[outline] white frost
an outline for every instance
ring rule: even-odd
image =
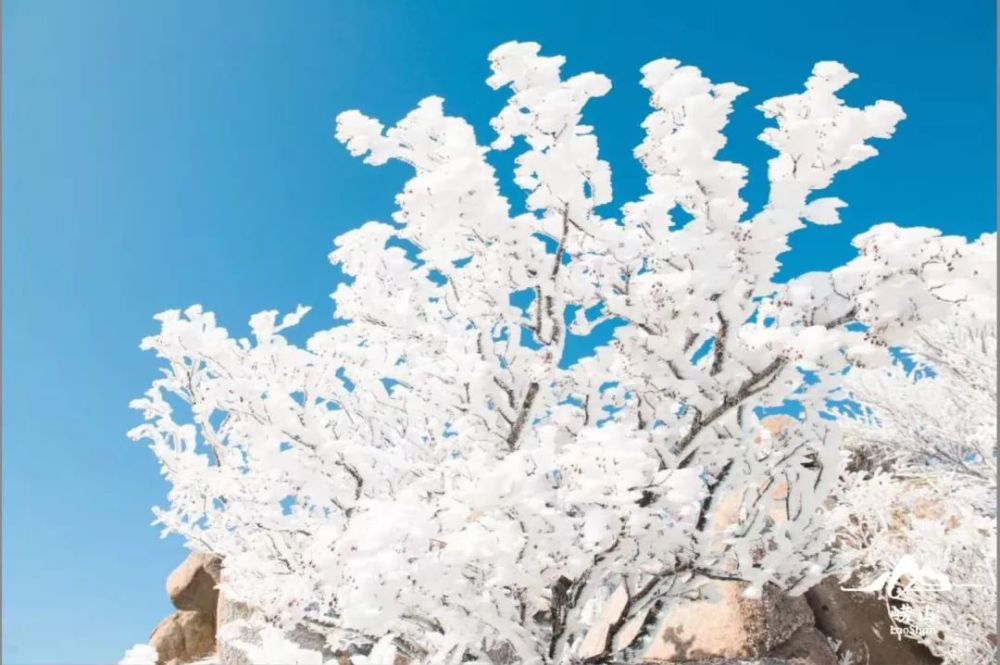
[[[350,654],[385,648],[421,662],[571,662],[612,588],[628,589],[623,627],[657,612],[671,596],[695,593],[711,578],[726,577],[799,589],[820,579],[833,566],[829,499],[840,463],[840,425],[829,418],[827,403],[851,366],[887,364],[889,344],[904,343],[920,323],[949,316],[957,300],[981,302],[984,317],[995,294],[995,234],[973,242],[931,230],[879,225],[854,240],[860,255],[841,267],[775,283],[789,236],[806,223],[834,224],[844,202],[824,194],[837,174],[877,154],[870,141],[889,137],[904,113],[890,101],[855,109],[835,94],[855,76],[838,63],[819,63],[801,92],[766,101],[759,107],[773,123],[760,138],[776,152],[768,165],[769,200],[762,212],[746,217],[746,166],[718,159],[733,102],[746,88],[709,81],[696,67],[659,59],[641,70],[653,106],[635,154],[647,173],[647,192],[611,219],[612,178],[592,126],[582,123],[587,103],[612,91],[609,79],[593,72],[564,77],[565,58],[543,55],[537,43],[509,43],[492,52],[490,86],[510,92],[491,124],[498,138],[483,146],[467,121],[446,114],[444,100],[430,96],[392,127],[352,110],[338,116],[336,138],[371,165],[397,160],[413,168],[389,223],[371,222],[337,238],[330,258],[349,277],[332,294],[340,324],[313,335],[302,349],[281,335],[305,313],[262,312],[251,317],[253,340],[233,338],[201,307],[159,314],[160,330],[141,344],[162,358],[165,372],[133,406],[146,418],[130,435],[148,441],[172,487],[158,523],[226,559],[227,593],[260,609],[276,627],[307,625]],[[516,150],[513,179],[525,192],[527,208],[517,212],[500,192],[490,152]],[[568,338],[614,323],[613,339],[571,366],[564,362]],[[761,437],[760,410],[793,402],[801,415],[777,436]],[[634,659],[644,641],[611,640],[616,660]],[[737,512],[738,524],[723,528],[709,517],[723,500]],[[788,488],[780,501],[770,489],[776,483]]]

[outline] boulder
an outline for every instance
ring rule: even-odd
[[[213,616],[195,611],[178,611],[161,622],[150,636],[149,644],[157,649],[158,657],[157,665],[183,665],[211,655],[215,650],[215,636],[216,626]]]
[[[760,657],[788,641],[796,631],[813,623],[812,613],[804,598],[786,596],[774,587],[766,587],[760,599],[747,599],[742,596],[747,584],[732,582],[720,582],[717,587],[718,599],[681,602],[669,610],[664,622],[661,635],[645,654],[645,659],[672,662],[726,658],[732,659]]]
[[[810,665],[838,665],[838,658],[824,635],[811,624],[798,628],[787,641],[771,651],[768,656],[792,659],[798,659]]]
[[[941,661],[922,645],[909,639],[897,637],[891,633],[891,623],[884,602],[874,595],[857,591],[845,591],[835,577],[830,577],[806,593],[806,598],[815,616],[816,625],[825,635],[839,642],[838,655],[852,654],[858,663],[905,663],[909,665],[938,665]]]
[[[167,593],[173,604],[178,610],[196,611],[211,615],[215,614],[218,601],[218,586],[221,570],[221,562],[216,556],[202,553],[191,553],[184,562],[171,573],[166,584]]]

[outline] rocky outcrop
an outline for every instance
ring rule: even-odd
[[[838,655],[853,654],[855,662],[876,664],[881,663],[905,663],[909,665],[936,665],[941,662],[926,647],[912,640],[897,637],[891,633],[892,624],[884,603],[873,595],[856,591],[845,591],[837,580],[831,576],[805,594],[816,618],[816,625],[827,636],[840,643]]]
[[[184,665],[201,659],[214,653],[216,625],[213,616],[194,611],[178,611],[162,621],[152,633],[149,642],[158,652],[158,665]]]
[[[168,578],[166,586],[168,595],[178,611],[162,621],[151,634],[149,644],[157,649],[159,665],[188,665],[215,653],[217,628],[216,611],[221,564],[217,557],[200,553],[192,553]]]
[[[665,662],[700,661],[723,658],[757,658],[774,653],[787,646],[782,655],[796,656],[805,650],[788,644],[794,638],[800,641],[813,627],[813,615],[804,598],[788,596],[769,586],[758,600],[743,598],[744,583],[724,582],[717,585],[718,598],[714,601],[707,600],[683,602],[671,609],[665,619],[661,635],[645,655],[647,659]],[[824,642],[816,645],[817,656],[816,665],[830,665],[831,658],[836,662],[831,649]]]
[[[812,611],[803,597],[788,597],[775,587],[767,587],[759,599],[743,598],[746,583],[721,582],[716,585],[714,599],[690,601],[679,600],[667,610],[660,633],[644,654],[645,660],[664,663],[707,662],[722,660],[762,658],[767,655],[795,658],[813,657],[809,665],[837,665],[834,653],[824,639],[815,631]],[[584,642],[581,655],[585,657],[596,655],[604,644],[607,625],[617,619],[625,603],[625,592],[620,588],[611,599],[603,616]],[[627,643],[639,630],[639,621],[624,627],[622,641]],[[818,642],[810,637],[820,637]]]
[[[870,665],[884,664],[933,665],[940,663],[923,645],[891,635],[891,625],[884,604],[872,595],[846,590],[832,577],[800,597],[789,597],[774,587],[767,587],[759,599],[744,599],[745,583],[718,582],[714,599],[679,602],[667,612],[660,635],[643,657],[650,662],[695,665],[837,665],[839,656],[853,655],[854,662]],[[194,553],[170,575],[166,589],[178,610],[155,629],[149,643],[158,649],[160,665],[189,665],[214,653],[217,665],[250,665],[250,660],[238,643],[259,644],[259,629],[265,622],[258,611],[219,592],[223,574],[218,558]],[[320,634],[301,626],[288,636],[301,646],[323,652],[324,659],[336,658]],[[610,622],[623,605],[625,596],[612,598],[605,619]],[[603,633],[598,629],[587,638],[593,646],[603,644]],[[831,646],[831,641],[840,645],[836,654]]]
[[[169,597],[174,606],[180,610],[197,611],[213,615],[215,614],[219,593],[217,587],[220,581],[221,569],[220,559],[211,555],[202,553],[193,553],[171,573],[167,580],[166,589]]]
[[[792,634],[787,641],[772,650],[770,655],[775,657],[784,658],[814,665],[838,665],[838,658],[824,634],[811,624],[801,627]]]

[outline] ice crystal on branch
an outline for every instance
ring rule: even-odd
[[[996,603],[997,399],[997,324],[975,316],[978,310],[996,311],[995,297],[984,302],[966,299],[959,308],[959,316],[918,326],[907,347],[907,358],[887,367],[851,372],[846,383],[851,399],[862,406],[860,417],[847,421],[845,447],[851,454],[850,466],[836,495],[839,503],[851,516],[840,531],[840,547],[855,577],[864,583],[874,578],[873,586],[893,602],[899,630],[925,644],[948,665],[985,665],[996,661]],[[930,565],[942,576],[943,584],[926,584],[914,571]],[[909,563],[904,582],[898,573],[885,582],[884,570]]]
[[[837,173],[877,154],[868,140],[888,137],[904,114],[891,101],[852,109],[835,95],[854,76],[837,63],[818,63],[803,92],[767,101],[759,108],[776,123],[760,137],[778,153],[769,163],[770,200],[762,211],[746,219],[745,167],[717,159],[734,98],[746,90],[734,84],[714,85],[695,68],[660,59],[642,70],[653,108],[636,154],[648,173],[648,193],[610,220],[597,211],[612,198],[611,173],[592,127],[582,123],[588,101],[610,92],[610,80],[593,72],[564,78],[562,57],[542,57],[538,44],[510,42],[492,52],[490,86],[509,89],[509,100],[491,122],[498,138],[487,148],[466,121],[446,114],[442,98],[429,97],[392,128],[353,110],[339,115],[336,136],[353,154],[376,166],[395,159],[413,167],[390,223],[370,222],[337,238],[330,258],[349,277],[335,291],[336,316],[349,322],[314,335],[303,349],[287,342],[276,322],[275,312],[255,315],[254,340],[235,340],[199,307],[160,314],[161,332],[143,343],[167,362],[167,373],[135,404],[147,418],[133,436],[149,439],[172,485],[169,508],[157,514],[166,528],[225,558],[228,593],[261,608],[281,625],[305,624],[327,635],[332,645],[359,654],[375,647],[428,663],[491,662],[556,663],[636,656],[671,599],[718,579],[746,579],[756,591],[769,582],[799,592],[818,580],[831,562],[829,515],[823,509],[839,464],[839,427],[826,415],[826,400],[850,364],[882,362],[916,322],[947,315],[953,301],[983,291],[994,239],[971,243],[930,230],[881,225],[854,240],[860,256],[833,271],[773,282],[789,235],[807,222],[835,224],[841,200],[821,195]],[[594,617],[613,589],[625,587],[629,599],[597,655],[578,652]],[[527,193],[527,211],[513,213],[487,157],[491,150],[518,150],[513,181]],[[586,335],[604,321],[618,324],[612,340],[568,367],[564,364],[568,334]],[[796,402],[802,416],[777,436],[761,436],[758,409]],[[722,528],[712,517],[722,497],[737,498],[738,523]],[[191,416],[176,420],[170,404],[177,398],[191,406]]]

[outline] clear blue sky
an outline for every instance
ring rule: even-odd
[[[993,0],[785,2],[592,2],[567,12],[554,2],[201,2],[5,0],[3,14],[3,662],[8,665],[111,663],[170,612],[163,579],[184,554],[177,538],[160,541],[149,510],[167,491],[149,450],[124,438],[139,417],[126,407],[154,378],[155,360],[137,348],[159,311],[200,302],[240,334],[250,313],[313,304],[312,329],[329,320],[335,272],[326,259],[334,236],[369,219],[386,217],[405,172],[401,167],[373,169],[353,160],[332,138],[333,118],[354,106],[393,122],[429,93],[445,96],[447,110],[470,117],[485,143],[492,137],[486,122],[504,98],[485,87],[488,51],[510,39],[541,41],[547,52],[567,55],[569,71],[599,70],[614,80],[612,95],[593,103],[589,117],[615,170],[617,194],[632,197],[642,189],[641,173],[630,157],[648,101],[638,83],[640,65],[663,55],[697,65],[717,81],[735,80],[751,89],[738,103],[727,155],[752,166],[750,199],[759,205],[767,149],[754,139],[765,123],[752,106],[770,96],[797,91],[815,60],[838,59],[862,75],[846,95],[854,103],[886,98],[899,101],[910,115],[880,157],[841,177],[833,192],[850,203],[840,227],[814,227],[796,236],[788,272],[830,267],[850,257],[849,237],[885,219],[972,235],[995,228],[995,10]]]

